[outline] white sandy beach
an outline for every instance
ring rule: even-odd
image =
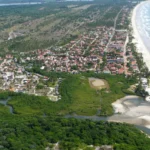
[[[133,42],[135,43],[137,48],[138,52],[142,53],[144,61],[146,64],[149,70],[150,70],[150,49],[149,51],[145,45],[144,46],[143,39],[142,41],[140,34],[138,33],[143,31],[140,31],[137,27],[138,25],[136,23],[136,17],[140,17],[138,16],[136,16],[137,11],[139,8],[140,7],[145,3],[149,2],[147,1],[143,2],[142,2],[135,7],[132,14],[132,22],[131,20],[133,29],[133,34],[134,38],[135,38]]]
[[[120,113],[115,115],[114,115],[111,117],[109,117],[109,121],[120,122],[124,122],[132,124],[144,126],[148,128],[150,128],[150,102],[147,102],[143,100],[143,98],[136,96],[125,96],[125,97],[118,100],[112,104],[112,105],[114,109],[115,113]]]

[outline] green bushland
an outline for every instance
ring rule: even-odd
[[[0,115],[10,114],[8,107],[3,105],[4,104],[0,104]]]
[[[63,81],[60,87],[60,90],[62,97],[63,100],[68,100],[68,107],[67,111],[69,110],[70,113],[75,113],[81,115],[95,115],[97,111],[100,107],[100,92],[95,90],[91,88],[89,83],[88,78],[81,75],[74,75],[69,77]]]
[[[126,94],[131,95],[135,95],[137,94],[127,89],[122,89],[122,91]]]
[[[67,110],[70,110],[71,113],[75,113],[79,115],[95,115],[98,109],[102,110],[100,115],[112,115],[113,113],[113,109],[111,105],[111,103],[124,96],[125,96],[125,94],[122,89],[128,89],[131,84],[135,83],[135,79],[126,79],[123,75],[119,75],[115,76],[109,75],[89,73],[84,73],[81,75],[72,75],[68,77],[63,82],[61,85],[60,91],[63,90],[63,92],[61,92],[62,96],[62,99],[69,99],[70,105],[69,105]],[[91,88],[88,81],[88,77],[96,77],[98,78],[107,80],[110,87],[109,91],[105,89],[100,90],[96,90]]]
[[[59,91],[62,99],[57,102],[54,102],[50,101],[47,97],[30,95],[19,93],[11,93],[9,92],[1,93],[0,96],[1,99],[7,98],[9,95],[11,98],[8,103],[9,105],[13,106],[14,110],[14,113],[23,115],[25,114],[44,115],[42,114],[51,115],[60,115],[71,114],[75,113],[79,115],[85,115],[89,116],[96,115],[98,110],[102,110],[101,111],[100,115],[112,115],[113,113],[113,109],[111,105],[116,100],[125,96],[127,90],[130,86],[130,85],[135,83],[136,81],[133,77],[127,78],[124,77],[124,75],[115,75],[117,76],[102,74],[96,74],[91,72],[87,73],[83,73],[76,75],[67,74],[67,73],[62,74],[60,75],[64,77],[59,87]],[[107,81],[109,85],[109,89],[108,90],[106,89],[98,90],[91,88],[88,79],[90,77],[94,77],[107,80]],[[55,78],[61,74],[58,73],[49,74],[49,76],[52,80],[54,74],[56,74]]]
[[[57,45],[57,46],[67,44],[69,41],[77,38],[78,34],[89,29],[89,27],[103,26],[107,26],[109,27],[114,25],[114,19],[121,8],[126,5],[131,5],[125,0],[114,1],[110,0],[98,0],[93,2],[88,1],[84,2],[79,1],[77,2],[68,2],[62,3],[54,2],[38,5],[24,5],[18,6],[0,7],[0,47],[1,55],[7,53],[12,53],[18,55],[18,52],[23,52],[32,51],[38,49],[43,49],[48,48],[52,46]],[[8,41],[8,35],[10,31],[15,31],[20,32],[24,34],[24,36],[18,37]],[[77,8],[81,6],[87,5],[91,4],[89,8],[83,10],[79,9],[78,12],[68,6],[73,5]],[[81,23],[79,22],[84,22],[84,25],[81,25],[76,31],[77,24]],[[86,19],[95,21],[91,23],[84,20]],[[106,13],[105,12],[108,8],[112,9]],[[2,4],[5,0],[0,0]],[[15,2],[20,1],[18,0],[14,0]],[[8,1],[9,4],[11,0]]]
[[[88,120],[84,120],[70,119],[55,117],[36,117],[30,116],[10,115],[4,115],[0,117],[0,144],[2,149],[5,150],[44,150],[48,145],[59,142],[59,148],[65,150],[76,150],[81,148],[86,150],[87,145],[92,145],[96,146],[105,145],[113,145],[115,150],[150,150],[150,139],[143,133],[131,125],[116,123],[112,123],[100,121],[101,122],[95,122]]]
[[[101,19],[97,20],[94,22],[88,23],[88,26],[91,27],[104,26],[109,27],[113,27],[114,25],[114,19],[117,15],[120,10],[121,10],[122,6],[122,5],[117,5],[115,6],[109,11],[105,14],[104,15]],[[105,11],[108,9],[106,6]]]

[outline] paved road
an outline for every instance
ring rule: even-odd
[[[119,15],[123,9],[123,7],[118,13],[114,20],[114,27],[112,35],[109,40],[104,51],[107,52],[108,48],[108,44],[109,45],[114,35],[116,30],[116,26],[117,20]]]

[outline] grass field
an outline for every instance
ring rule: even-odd
[[[48,98],[40,96],[29,95],[18,93],[0,94],[0,98],[5,99],[9,96],[11,97],[11,98],[8,103],[8,104],[13,106],[14,110],[14,113],[18,114],[27,115],[41,115],[43,116],[45,114],[49,116],[50,115],[58,115],[73,114],[90,116],[97,115],[112,115],[113,113],[113,109],[111,105],[116,100],[125,96],[124,90],[128,89],[130,85],[134,84],[135,80],[126,78],[122,75],[118,75],[114,76],[110,75],[90,74],[83,73],[83,74],[74,75],[70,75],[66,76],[60,85],[60,86],[59,90],[61,95],[61,99],[57,102],[53,102],[48,99]],[[99,90],[92,88],[91,87],[89,83],[89,77],[91,77],[103,79],[107,81],[109,85],[109,89],[103,89]],[[8,110],[9,109],[3,107],[2,112],[7,112],[4,110]],[[100,112],[100,114],[98,113],[96,112]]]
[[[71,113],[75,113],[79,115],[90,115],[88,116],[96,115],[99,108],[101,112],[100,115],[109,115],[113,114],[113,109],[111,105],[113,102],[120,98],[125,96],[125,94],[123,90],[128,88],[131,84],[135,83],[135,80],[131,79],[126,79],[124,76],[120,75],[116,76],[108,75],[102,75],[96,74],[98,75],[92,74],[85,74],[84,76],[80,75],[75,75],[70,77],[65,80],[64,81],[61,86],[62,100],[65,99],[65,100],[68,98],[70,104],[68,106],[67,112]],[[104,79],[108,82],[109,87],[109,91],[108,89],[104,89],[98,90],[91,88],[88,79],[88,78],[92,76],[97,78]]]
[[[5,106],[2,104],[0,104],[0,115],[9,114],[9,108]]]
[[[74,86],[72,91],[71,93],[72,97],[74,100],[72,104],[69,108],[74,112],[78,114],[84,115],[89,114],[93,115],[96,114],[98,109],[100,109],[100,91],[98,91],[94,89],[91,88],[89,84],[88,78],[82,77],[77,77],[76,82],[74,82]]]

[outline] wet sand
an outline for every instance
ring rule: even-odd
[[[108,118],[108,121],[120,122],[124,122],[137,125],[143,126],[149,128],[150,128],[150,102],[144,101],[144,99],[140,97],[136,96],[127,96],[123,98],[118,100],[112,104],[112,105],[114,109],[115,114],[112,116]]]
[[[85,119],[89,119],[95,121],[104,121],[117,122],[133,124],[134,125],[139,129],[143,131],[147,134],[150,135],[150,102],[145,101],[143,98],[136,96],[126,96],[122,98],[117,100],[116,102],[112,103],[112,105],[114,109],[114,115],[110,116],[111,117],[95,116],[82,116],[74,114],[75,115],[67,115],[64,117],[69,118]]]

